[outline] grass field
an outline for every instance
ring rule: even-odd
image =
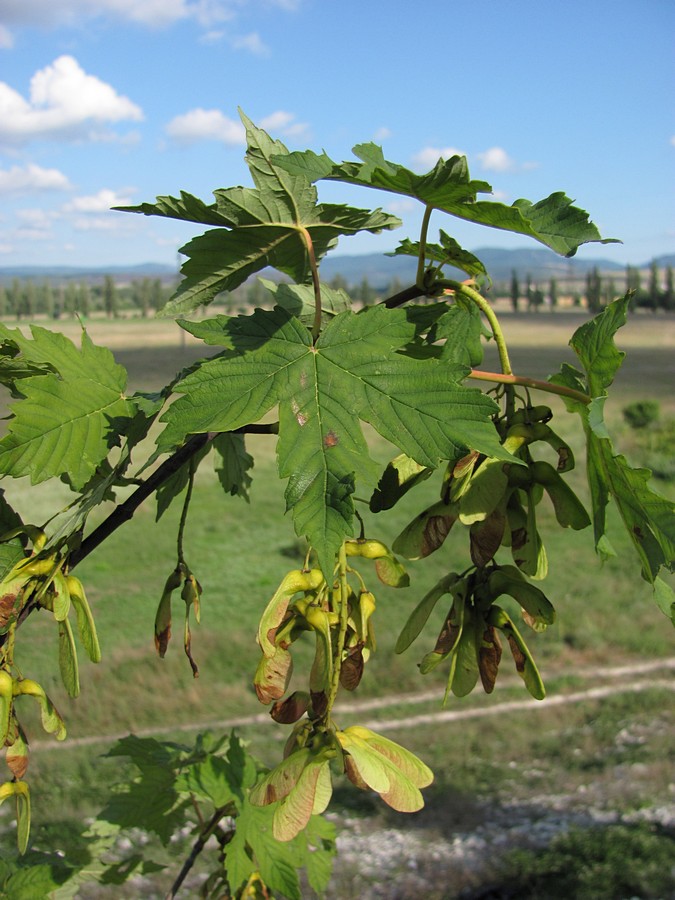
[[[165,660],[158,659],[153,649],[153,620],[162,585],[175,563],[176,507],[157,524],[152,501],[78,568],[96,616],[104,657],[99,667],[82,662],[82,696],[73,702],[58,683],[55,630],[46,617],[33,616],[18,644],[23,671],[43,683],[66,719],[72,744],[57,745],[44,739],[28,708],[25,723],[34,744],[30,773],[37,835],[62,834],[69,821],[96,813],[117,773],[120,761],[100,759],[116,735],[132,731],[176,737],[182,729],[262,713],[250,683],[260,653],[254,640],[258,616],[286,571],[301,564],[303,551],[284,512],[283,485],[276,476],[274,448],[269,437],[253,437],[248,444],[256,459],[250,504],[222,495],[208,459],[199,470],[187,533],[187,559],[204,586],[202,624],[193,628],[193,650],[202,674],[194,681],[182,650],[179,624]],[[464,567],[468,546],[464,533],[453,533],[441,550],[426,560],[410,564],[411,587],[397,591],[377,585],[374,569],[360,568],[379,599],[375,621],[379,645],[354,699],[358,702],[387,698],[388,705],[358,718],[398,720],[390,735],[419,753],[437,772],[425,811],[411,818],[394,817],[353,789],[339,789],[337,809],[355,836],[368,820],[367,831],[407,827],[418,833],[448,839],[506,815],[553,807],[623,816],[666,805],[673,774],[668,764],[668,742],[672,735],[672,694],[661,671],[651,675],[652,687],[556,707],[534,702],[503,714],[407,726],[409,717],[439,712],[447,673],[440,670],[421,678],[415,665],[432,646],[446,609],[439,608],[431,626],[404,656],[393,655],[395,639],[412,606],[446,571]],[[552,565],[544,588],[558,610],[559,623],[529,641],[552,697],[621,682],[606,670],[673,657],[673,631],[655,605],[628,541],[612,519],[617,558],[603,566],[594,558],[590,531],[560,535],[549,508],[540,525]],[[629,353],[607,413],[620,447],[629,434],[621,416],[622,405],[636,399],[658,399],[664,416],[675,416],[675,317],[635,315],[617,341]],[[183,341],[172,323],[129,320],[90,323],[92,339],[109,346],[129,371],[131,388],[156,388],[202,353],[190,335]],[[582,315],[506,315],[503,321],[516,372],[542,378],[558,367],[561,353]],[[415,514],[438,496],[438,478],[432,478],[381,519],[367,513],[366,532],[388,543]],[[58,484],[27,491],[20,482],[7,485],[7,495],[27,520],[40,522],[69,497]],[[526,692],[505,659],[494,695],[449,700],[448,710],[479,710],[494,704],[527,700]],[[261,757],[274,763],[286,729],[271,723],[240,728]],[[344,871],[332,895],[356,896]],[[384,463],[391,448],[373,436],[373,454]],[[574,420],[564,425],[565,437],[580,451]],[[312,659],[309,646],[296,655],[297,671]],[[77,334],[77,324],[59,323],[59,328]],[[476,887],[468,874],[460,886]],[[657,488],[673,495],[672,484]]]

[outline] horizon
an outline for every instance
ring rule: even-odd
[[[621,239],[623,244],[581,246],[576,259],[603,257],[625,267],[675,251],[674,130],[667,114],[675,81],[670,43],[675,32],[675,5],[663,0],[647,0],[638,7],[627,0],[567,3],[564,17],[556,6],[525,0],[506,6],[494,0],[427,3],[416,16],[394,1],[386,10],[346,0],[336,15],[315,0],[178,0],[174,3],[62,0],[21,0],[0,12],[0,198],[0,265],[131,266],[152,260],[172,266],[181,247],[205,226],[110,211],[112,206],[133,205],[184,190],[210,202],[213,188],[252,183],[244,161],[243,129],[236,112],[238,106],[290,149],[323,149],[335,159],[352,158],[352,145],[369,140],[382,145],[387,158],[421,173],[458,151],[467,156],[472,177],[491,183],[494,199],[510,204],[522,196],[535,201],[562,190],[590,215],[604,237]],[[416,238],[423,208],[395,195],[324,182],[318,184],[320,200],[382,208],[404,219],[404,228],[380,236],[362,235],[342,241],[337,254],[351,256],[393,251],[402,237]],[[485,229],[439,214],[432,218],[432,240],[440,226],[467,248],[542,249],[519,235]],[[432,69],[401,64],[423,48],[437,53]],[[452,80],[458,57],[462,59],[461,88]]]

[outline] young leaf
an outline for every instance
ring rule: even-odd
[[[234,289],[256,272],[268,266],[274,267],[298,283],[308,282],[311,276],[308,249],[308,239],[312,245],[315,258],[320,259],[336,242],[338,237],[364,231],[377,232],[399,226],[401,220],[380,210],[370,211],[332,204],[317,204],[317,191],[302,173],[291,174],[277,165],[276,159],[289,153],[281,142],[274,141],[242,114],[248,144],[246,158],[256,188],[237,187],[215,192],[216,204],[209,206],[184,193],[180,201],[170,198],[158,198],[158,203],[122,208],[126,211],[164,216],[225,226],[209,230],[180,249],[189,259],[182,266],[184,278],[176,294],[163,309],[166,314],[184,313],[210,302],[216,294]]]
[[[471,277],[477,277],[489,278],[487,271],[480,259],[470,252],[461,247],[458,242],[444,231],[440,229],[440,244],[426,243],[424,247],[424,259],[443,265],[447,265],[462,271]],[[419,257],[421,247],[419,243],[404,239],[393,253],[387,255],[406,255]]]

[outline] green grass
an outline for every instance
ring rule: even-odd
[[[672,833],[646,825],[616,825],[589,829],[575,829],[557,838],[544,852],[516,851],[508,857],[502,877],[509,890],[508,896],[525,900],[567,900],[573,896],[576,900],[614,900],[625,897],[662,898],[671,895],[675,887],[672,865],[675,840]]]

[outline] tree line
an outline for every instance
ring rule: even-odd
[[[87,280],[68,280],[55,282],[45,279],[37,281],[31,278],[22,279],[15,277],[7,284],[0,283],[0,317],[13,318],[19,320],[45,316],[55,319],[68,316],[85,318],[93,313],[102,312],[112,318],[129,312],[146,317],[163,306],[173,291],[174,285],[163,283],[161,279],[145,277],[126,283],[117,283],[112,275],[106,275],[100,283],[93,283]]]
[[[100,284],[84,280],[52,281],[14,278],[9,284],[0,284],[0,317],[23,319],[46,316],[58,319],[64,316],[79,316],[85,318],[93,313],[102,312],[109,317],[132,314],[147,317],[161,308],[171,296],[175,286],[160,279],[146,277],[119,284],[111,275],[106,275]],[[675,295],[672,265],[659,269],[655,261],[651,263],[646,284],[642,282],[642,273],[637,267],[627,266],[623,280],[601,274],[597,267],[592,268],[574,291],[565,290],[565,296],[572,305],[596,313],[617,297],[629,290],[635,293],[634,306],[647,309],[675,311]],[[522,282],[514,269],[509,285],[494,285],[491,289],[492,296],[509,298],[513,312],[524,311],[557,310],[562,294],[561,286],[555,277],[551,277],[544,286],[527,274]],[[216,304],[225,308],[229,314],[248,313],[252,308],[269,306],[272,295],[256,277],[235,290],[216,298]],[[404,286],[397,277],[384,286],[373,285],[365,275],[358,284],[351,284],[339,273],[329,281],[330,288],[346,290],[354,302],[368,304],[397,294]]]
[[[623,279],[602,275],[597,267],[593,267],[586,275],[583,287],[572,292],[571,299],[574,306],[585,307],[592,313],[598,313],[613,300],[628,291],[634,292],[634,306],[649,309],[655,312],[659,310],[675,311],[675,292],[673,282],[673,268],[669,265],[661,269],[654,260],[650,265],[647,284],[643,286],[641,270],[627,265]],[[531,312],[547,307],[554,312],[560,300],[560,287],[555,277],[550,278],[545,289],[535,282],[528,273],[523,285],[519,280],[518,273],[514,270],[511,277],[508,294],[514,312],[524,309]]]

